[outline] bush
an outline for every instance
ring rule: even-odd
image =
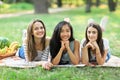
[[[14,9],[25,10],[29,10],[33,8],[33,5],[28,3],[14,3],[16,4],[11,4],[10,8],[8,9]]]
[[[20,12],[20,11],[31,10],[33,9],[33,5],[29,3],[18,3],[8,4],[4,3],[0,5],[1,12],[0,13],[0,14],[7,13]]]

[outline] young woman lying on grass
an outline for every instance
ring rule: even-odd
[[[80,45],[79,41],[75,40],[73,36],[73,31],[72,27],[70,23],[65,21],[62,21],[58,23],[55,28],[51,39],[50,42],[50,46],[51,62],[55,65],[62,65],[71,64],[75,64],[73,65],[79,64],[80,59],[79,52],[79,45]]]
[[[49,60],[49,40],[50,39],[46,38],[46,29],[44,23],[40,20],[35,20],[28,26],[27,31],[27,39],[25,39],[25,40],[22,47],[21,47],[18,55],[20,56],[18,57],[25,58],[25,60],[29,62],[33,61],[37,63],[37,64],[42,66],[44,68],[49,70],[50,68],[51,70],[52,64]]]
[[[99,64],[97,65],[102,65],[111,58],[108,56],[110,55],[109,48],[109,43],[107,39],[102,38],[102,32],[101,28],[98,24],[94,23],[90,23],[90,25],[89,23],[86,29],[85,37],[86,38],[81,41],[81,47],[80,45],[81,51],[82,63],[87,65],[91,65],[95,64],[93,65]]]

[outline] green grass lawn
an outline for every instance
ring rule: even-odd
[[[106,26],[107,28],[105,32],[103,32],[103,36],[108,39],[109,39],[110,43],[111,50],[112,54],[117,56],[120,57],[120,16],[119,17],[120,11],[120,7],[117,7],[117,8],[116,12],[112,12],[110,13],[107,8],[103,9],[104,8],[94,8],[93,6],[91,13],[86,13],[84,12],[84,8],[79,8],[68,11],[61,12],[57,13],[47,14],[38,14],[24,15],[16,17],[2,18],[0,18],[0,36],[8,37],[11,42],[16,41],[20,42],[22,45],[22,30],[27,28],[28,24],[33,20],[35,19],[39,19],[43,20],[46,26],[47,34],[47,36],[51,37],[53,30],[55,26],[59,21],[63,20],[63,18],[68,17],[71,19],[71,23],[73,27],[74,31],[74,37],[80,41],[81,41],[82,38],[84,38],[85,29],[87,25],[87,20],[90,18],[94,18],[98,24],[103,16],[107,16],[109,20],[107,26]],[[53,69],[49,71],[45,70],[40,67],[38,67],[31,69],[25,69],[0,67],[0,80],[48,80],[46,79],[51,80],[119,80],[120,74],[120,68],[109,68],[103,67],[105,68],[96,67],[98,68],[90,67],[72,68],[53,68]]]

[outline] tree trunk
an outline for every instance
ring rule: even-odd
[[[111,11],[111,12],[116,10],[117,2],[119,0],[108,0],[109,11]]]
[[[57,0],[57,3],[58,7],[62,7],[62,0]]]
[[[91,12],[91,7],[92,1],[90,0],[86,0],[86,12]]]
[[[99,7],[100,3],[100,0],[96,0],[96,7]]]
[[[34,12],[38,14],[39,13],[48,13],[48,0],[32,0],[34,5]]]

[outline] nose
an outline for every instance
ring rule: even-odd
[[[94,34],[90,33],[90,37],[91,36]]]
[[[39,27],[38,31],[42,31],[41,27],[40,29]]]
[[[89,37],[92,38],[93,36],[92,32],[91,34],[90,32]]]
[[[65,35],[63,36],[67,36],[68,33],[66,32],[62,33]]]

